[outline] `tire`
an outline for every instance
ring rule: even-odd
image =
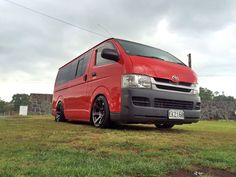
[[[111,124],[110,119],[110,112],[108,103],[105,97],[103,96],[98,96],[95,100],[92,107],[91,120],[93,125],[98,128],[106,128],[110,127]]]
[[[64,110],[63,105],[60,101],[57,106],[56,114],[55,117],[55,121],[58,122],[65,122],[66,120],[65,116],[64,115]]]
[[[171,129],[174,125],[175,124],[167,123],[163,123],[161,124],[157,123],[155,124],[156,128],[161,129]]]

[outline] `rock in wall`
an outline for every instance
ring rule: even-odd
[[[30,102],[29,106],[28,111],[30,115],[47,115],[51,114],[51,106],[52,98],[52,94],[41,94],[34,93],[30,94]]]
[[[236,106],[236,101],[205,101],[203,100],[201,104],[201,118],[204,119],[231,119],[236,120],[236,114],[235,116]]]

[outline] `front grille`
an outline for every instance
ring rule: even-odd
[[[172,80],[161,78],[153,78],[154,80],[153,85],[154,83],[154,89],[160,89],[164,91],[164,90],[169,91],[174,91],[186,93],[190,93],[192,88],[192,84],[188,82],[182,82],[184,81],[177,82],[173,82]]]
[[[174,91],[187,92],[185,93],[191,92],[191,89],[178,87],[171,86],[161,85],[156,84],[156,86],[157,88],[167,90]]]
[[[186,86],[190,87],[192,84],[193,83],[185,82],[181,82],[183,81],[176,83],[168,79],[160,78],[154,78],[155,81],[165,83],[177,85]]]
[[[163,99],[155,98],[154,101],[154,107],[163,108],[179,109],[188,110],[193,110],[194,108],[194,103],[190,101],[185,101],[175,100]]]
[[[132,97],[132,101],[134,105],[139,106],[150,106],[150,102],[149,98],[143,97]]]

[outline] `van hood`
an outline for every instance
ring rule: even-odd
[[[174,63],[164,61],[156,59],[138,56],[129,56],[132,62],[133,66],[133,70],[132,72],[136,74],[142,74],[157,78],[160,78],[172,80],[173,75],[178,77],[180,82],[197,83],[197,77],[194,71],[190,68],[186,66]]]

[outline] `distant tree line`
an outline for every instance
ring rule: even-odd
[[[19,107],[22,106],[29,105],[29,95],[27,94],[14,94],[11,101],[9,102],[7,102],[3,100],[0,97],[0,113],[4,113],[17,112],[19,111]]]
[[[206,88],[204,88],[200,87],[200,96],[202,101],[236,101],[234,97],[230,96],[225,96],[224,92],[221,93],[221,94],[217,91],[214,92]]]

